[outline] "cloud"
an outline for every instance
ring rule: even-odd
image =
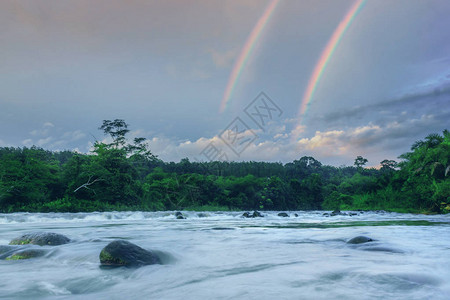
[[[53,139],[52,137],[46,137],[48,138],[39,139],[36,143],[37,146],[42,147],[49,144]]]
[[[30,147],[33,146],[33,142],[32,139],[26,139],[22,141],[22,145],[26,147]]]
[[[436,108],[440,107],[445,109],[450,98],[450,83],[438,87],[434,86],[433,88],[429,88],[425,91],[422,90],[415,93],[406,94],[401,97],[368,105],[355,107],[347,110],[334,112],[321,117],[321,121],[332,122],[344,120],[346,123],[350,119],[359,119],[364,117],[368,114],[372,114],[375,112],[384,112],[388,115],[400,110],[404,116],[408,110],[426,109],[436,111]]]
[[[42,136],[40,137],[46,136],[48,135],[51,129],[52,128],[56,126],[50,122],[46,122],[42,124],[41,128],[32,130],[29,134],[33,136],[36,137]]]
[[[81,130],[77,130],[73,131],[69,131],[64,133],[61,138],[62,140],[71,142],[79,140],[85,137],[86,137],[86,133],[85,135]]]
[[[219,51],[211,48],[206,51],[211,54],[211,57],[214,64],[217,68],[226,68],[231,67],[238,53],[237,49],[233,49],[222,52]]]

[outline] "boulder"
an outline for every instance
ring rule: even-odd
[[[251,215],[250,212],[244,212],[242,215],[242,217],[249,218],[264,217],[260,212],[256,211],[254,211]]]
[[[20,237],[13,239],[8,245],[19,245],[32,244],[41,246],[48,245],[52,246],[65,244],[70,242],[69,238],[63,235],[55,233],[47,232],[37,232],[35,233],[25,234]]]
[[[252,218],[260,217],[264,217],[260,212],[256,211],[254,211],[252,215],[254,217]]]
[[[346,213],[342,213],[339,209],[337,209],[330,213],[330,216],[334,216],[341,215],[345,216],[347,215]]]
[[[6,260],[20,260],[33,258],[42,256],[46,254],[48,252],[42,249],[23,249],[25,250],[20,250],[16,251],[7,257],[6,256]]]
[[[340,214],[342,214],[340,210],[337,209],[335,210],[332,212],[331,212],[330,216],[342,215]]]
[[[296,217],[298,217],[298,214],[296,213],[293,215]]]
[[[178,212],[175,213],[176,220],[177,219],[186,219],[186,218],[182,213],[178,211]]]
[[[117,267],[123,266],[128,267],[137,267],[145,265],[161,264],[160,258],[153,252],[142,248],[130,242],[123,240],[117,240],[110,243],[105,247],[101,251],[99,256],[100,262],[102,266]]]
[[[207,214],[203,213],[199,213],[196,215],[200,218],[204,218],[210,216]]]
[[[374,241],[374,240],[368,237],[364,236],[358,236],[353,238],[346,242],[349,244],[360,244]]]
[[[244,212],[242,215],[242,217],[249,218],[251,218],[253,216],[249,213],[251,212]]]
[[[289,217],[289,215],[287,213],[283,212],[276,214],[280,217]]]

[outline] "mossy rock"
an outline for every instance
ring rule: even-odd
[[[368,237],[364,236],[358,236],[353,238],[346,242],[349,244],[360,244],[374,241],[374,240]]]
[[[153,252],[142,248],[134,244],[127,241],[121,240],[117,240],[110,243],[105,247],[101,251],[99,256],[100,262],[102,266],[115,267],[125,266],[126,267],[137,267],[145,265],[161,264],[160,258]]]
[[[32,244],[42,246],[47,245],[52,246],[65,244],[71,241],[69,238],[63,235],[55,233],[43,232],[39,232],[35,233],[25,234],[20,237],[13,239],[8,245],[21,245]]]
[[[20,250],[13,253],[7,257],[6,256],[6,260],[20,260],[34,258],[42,256],[46,254],[47,252],[41,249],[27,249],[23,250]]]

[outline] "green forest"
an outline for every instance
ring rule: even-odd
[[[450,213],[450,133],[445,129],[442,134],[431,134],[413,144],[410,151],[399,156],[399,162],[392,160],[383,160],[379,169],[365,167],[368,161],[362,156],[356,157],[352,166],[337,167],[324,165],[312,157],[305,156],[286,164],[267,162],[192,162],[186,158],[177,163],[162,161],[149,150],[145,138],[127,139],[129,125],[123,119],[104,120],[100,130],[111,139],[111,143],[95,142],[91,153],[83,154],[71,151],[50,151],[37,147],[25,148],[0,147],[0,211],[5,213],[16,212],[78,212],[128,210],[154,211],[159,210],[298,210],[380,210],[422,213]]]

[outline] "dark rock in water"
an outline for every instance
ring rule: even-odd
[[[264,217],[260,212],[256,211],[254,211],[252,216],[254,217],[252,218],[260,217]]]
[[[242,217],[249,218],[264,217],[260,212],[256,211],[254,211],[251,215],[250,212],[244,212],[242,215]]]
[[[293,215],[296,217],[298,217],[298,214],[296,213]]]
[[[287,213],[283,212],[277,214],[279,215],[277,216],[282,217],[289,217],[289,215]]]
[[[43,246],[46,245],[52,245],[50,246],[66,244],[70,242],[69,238],[63,235],[55,233],[45,232],[36,232],[38,233],[33,233],[22,235],[21,237],[13,239],[9,244],[12,245],[20,245],[31,244]]]
[[[330,216],[342,215],[340,214],[342,214],[340,210],[337,209],[335,210],[332,212],[331,212]]]
[[[374,241],[374,240],[368,237],[362,236],[358,236],[353,238],[348,241],[347,242],[347,243],[352,244],[360,244]]]
[[[175,215],[177,219],[186,219],[186,217],[180,212],[176,212]]]
[[[99,256],[101,265],[103,266],[118,267],[122,266],[131,267],[137,267],[145,265],[161,264],[160,258],[154,253],[152,251],[146,250],[134,244],[127,241],[121,240],[117,240],[110,243],[105,247],[101,251]]]
[[[221,227],[214,227],[210,229],[214,230],[235,230],[235,228]]]
[[[334,216],[339,215],[345,216],[348,214],[344,213],[343,213],[339,210],[337,209],[330,213],[330,216]]]
[[[13,253],[7,257],[6,256],[6,260],[20,260],[33,258],[42,256],[46,254],[48,252],[42,249],[23,249],[25,250],[20,250]]]
[[[357,216],[358,214],[354,212],[352,212],[348,214],[350,215],[348,216]]]
[[[331,215],[328,213],[323,213],[322,217],[323,216],[328,217]]]
[[[208,215],[204,213],[199,213],[196,215],[200,218],[204,218],[209,216]]]
[[[253,216],[249,213],[251,212],[244,212],[242,215],[242,217],[249,218],[251,218]]]

